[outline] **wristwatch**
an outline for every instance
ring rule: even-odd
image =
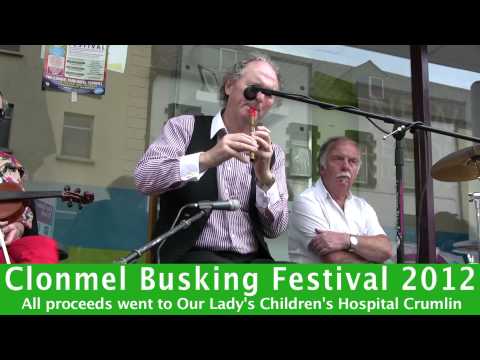
[[[349,236],[350,244],[349,251],[353,251],[357,248],[359,241],[357,237],[352,235]]]

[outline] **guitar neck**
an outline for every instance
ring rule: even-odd
[[[63,192],[57,191],[34,191],[18,192],[4,191],[0,191],[0,201],[9,201],[29,199],[49,198],[62,197]]]

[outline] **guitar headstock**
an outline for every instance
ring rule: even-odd
[[[62,201],[67,201],[67,205],[68,207],[72,207],[73,203],[77,203],[78,204],[80,209],[84,206],[82,205],[88,204],[94,201],[94,193],[85,191],[82,195],[81,192],[82,192],[80,188],[77,188],[72,192],[69,185],[65,186],[64,191],[62,194]]]

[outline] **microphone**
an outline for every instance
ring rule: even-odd
[[[281,97],[285,97],[285,95],[289,95],[289,94],[278,91],[260,87],[261,86],[254,85],[250,85],[245,88],[243,95],[248,100],[252,100],[256,99],[258,92],[262,92],[264,94],[268,96],[277,95]]]
[[[239,209],[240,208],[240,204],[239,200],[235,199],[230,199],[232,200],[224,201],[201,201],[197,203],[188,204],[192,207],[198,208],[201,209],[210,209],[221,210],[234,211]]]
[[[244,94],[244,97],[248,100],[252,100],[256,99],[258,92],[260,92],[260,88],[254,85],[250,85],[246,87],[243,94]]]

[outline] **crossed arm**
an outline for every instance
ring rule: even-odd
[[[309,249],[316,253],[324,262],[331,263],[365,263],[370,262],[381,263],[392,257],[392,248],[388,237],[382,234],[373,236],[359,235],[355,235],[359,241],[358,244],[352,252],[347,249],[350,247],[349,234],[330,231],[324,231],[315,229],[316,233],[315,237],[309,242]]]
[[[317,202],[311,198],[303,198],[295,201],[292,209],[291,224],[304,247],[319,257],[322,262],[329,263],[366,263],[370,262],[381,263],[392,257],[393,251],[391,243],[387,236],[383,232],[378,222],[376,215],[371,208],[372,213],[364,214],[368,220],[375,222],[375,226],[366,226],[370,229],[365,234],[353,233],[346,224],[330,224],[331,218]],[[350,249],[350,235],[354,235],[359,241],[355,249]]]

